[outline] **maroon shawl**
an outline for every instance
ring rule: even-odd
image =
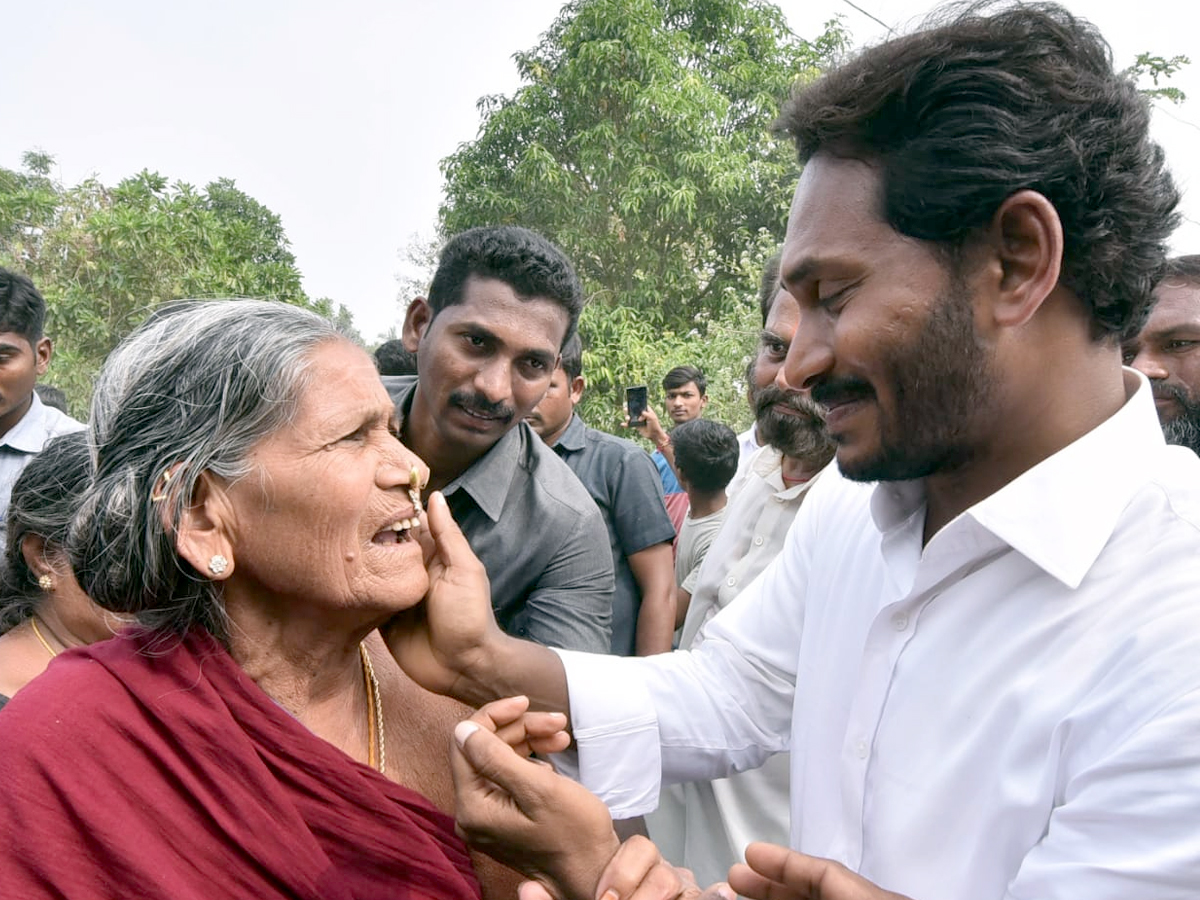
[[[197,900],[256,898],[480,900],[480,891],[464,843],[454,834],[453,821],[416,792],[395,784],[312,734],[262,692],[210,635],[201,631],[152,651],[145,635],[126,635],[60,657],[0,712],[0,898],[29,898]]]

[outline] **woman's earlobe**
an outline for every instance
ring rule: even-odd
[[[176,530],[175,541],[177,551],[196,571],[216,580],[226,580],[234,570],[232,546],[229,538],[230,508],[223,486],[208,472],[203,472],[196,481],[190,498],[184,504]]]

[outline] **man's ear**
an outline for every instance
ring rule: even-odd
[[[196,571],[213,580],[224,580],[232,574],[236,565],[232,549],[231,532],[233,521],[233,510],[223,484],[207,471],[200,474],[191,497],[185,504],[176,533],[175,542],[178,554],[188,561]]]
[[[986,270],[994,282],[986,287],[991,297],[991,316],[994,323],[1002,327],[1020,326],[1029,321],[1059,283],[1064,242],[1061,222],[1055,208],[1045,196],[1033,190],[1021,190],[1009,197],[996,211],[987,240],[991,265]]]
[[[582,397],[586,384],[584,376],[580,375],[571,380],[569,387],[571,402],[573,406],[578,404]]]
[[[434,312],[427,299],[423,297],[417,297],[412,300],[407,309],[402,331],[402,341],[406,349],[413,353],[417,352],[419,343],[434,317]]]
[[[36,342],[32,348],[34,354],[35,366],[35,370],[38,377],[45,375],[52,355],[52,343],[49,338],[43,337]]]

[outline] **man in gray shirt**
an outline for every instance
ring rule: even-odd
[[[453,238],[444,248],[428,296],[412,300],[402,329],[405,346],[417,354],[418,376],[384,377],[384,383],[396,404],[401,439],[431,467],[428,489],[442,491],[456,520],[488,573],[496,619],[505,632],[555,647],[603,653],[610,649],[614,578],[605,525],[588,492],[570,470],[523,421],[545,394],[565,340],[574,332],[583,301],[580,283],[565,256],[545,239],[525,229],[509,226],[471,229]]]
[[[672,544],[676,533],[667,512],[657,469],[643,450],[631,442],[588,427],[574,410],[584,391],[581,342],[577,334],[567,341],[546,395],[526,420],[566,463],[585,486],[602,513],[607,528],[615,572],[616,590],[614,595],[612,653],[623,656],[644,655],[670,651],[675,624],[674,570]]]

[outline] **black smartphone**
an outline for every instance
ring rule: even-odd
[[[642,420],[648,403],[647,385],[628,387],[626,390],[627,408],[629,419],[631,425]]]

